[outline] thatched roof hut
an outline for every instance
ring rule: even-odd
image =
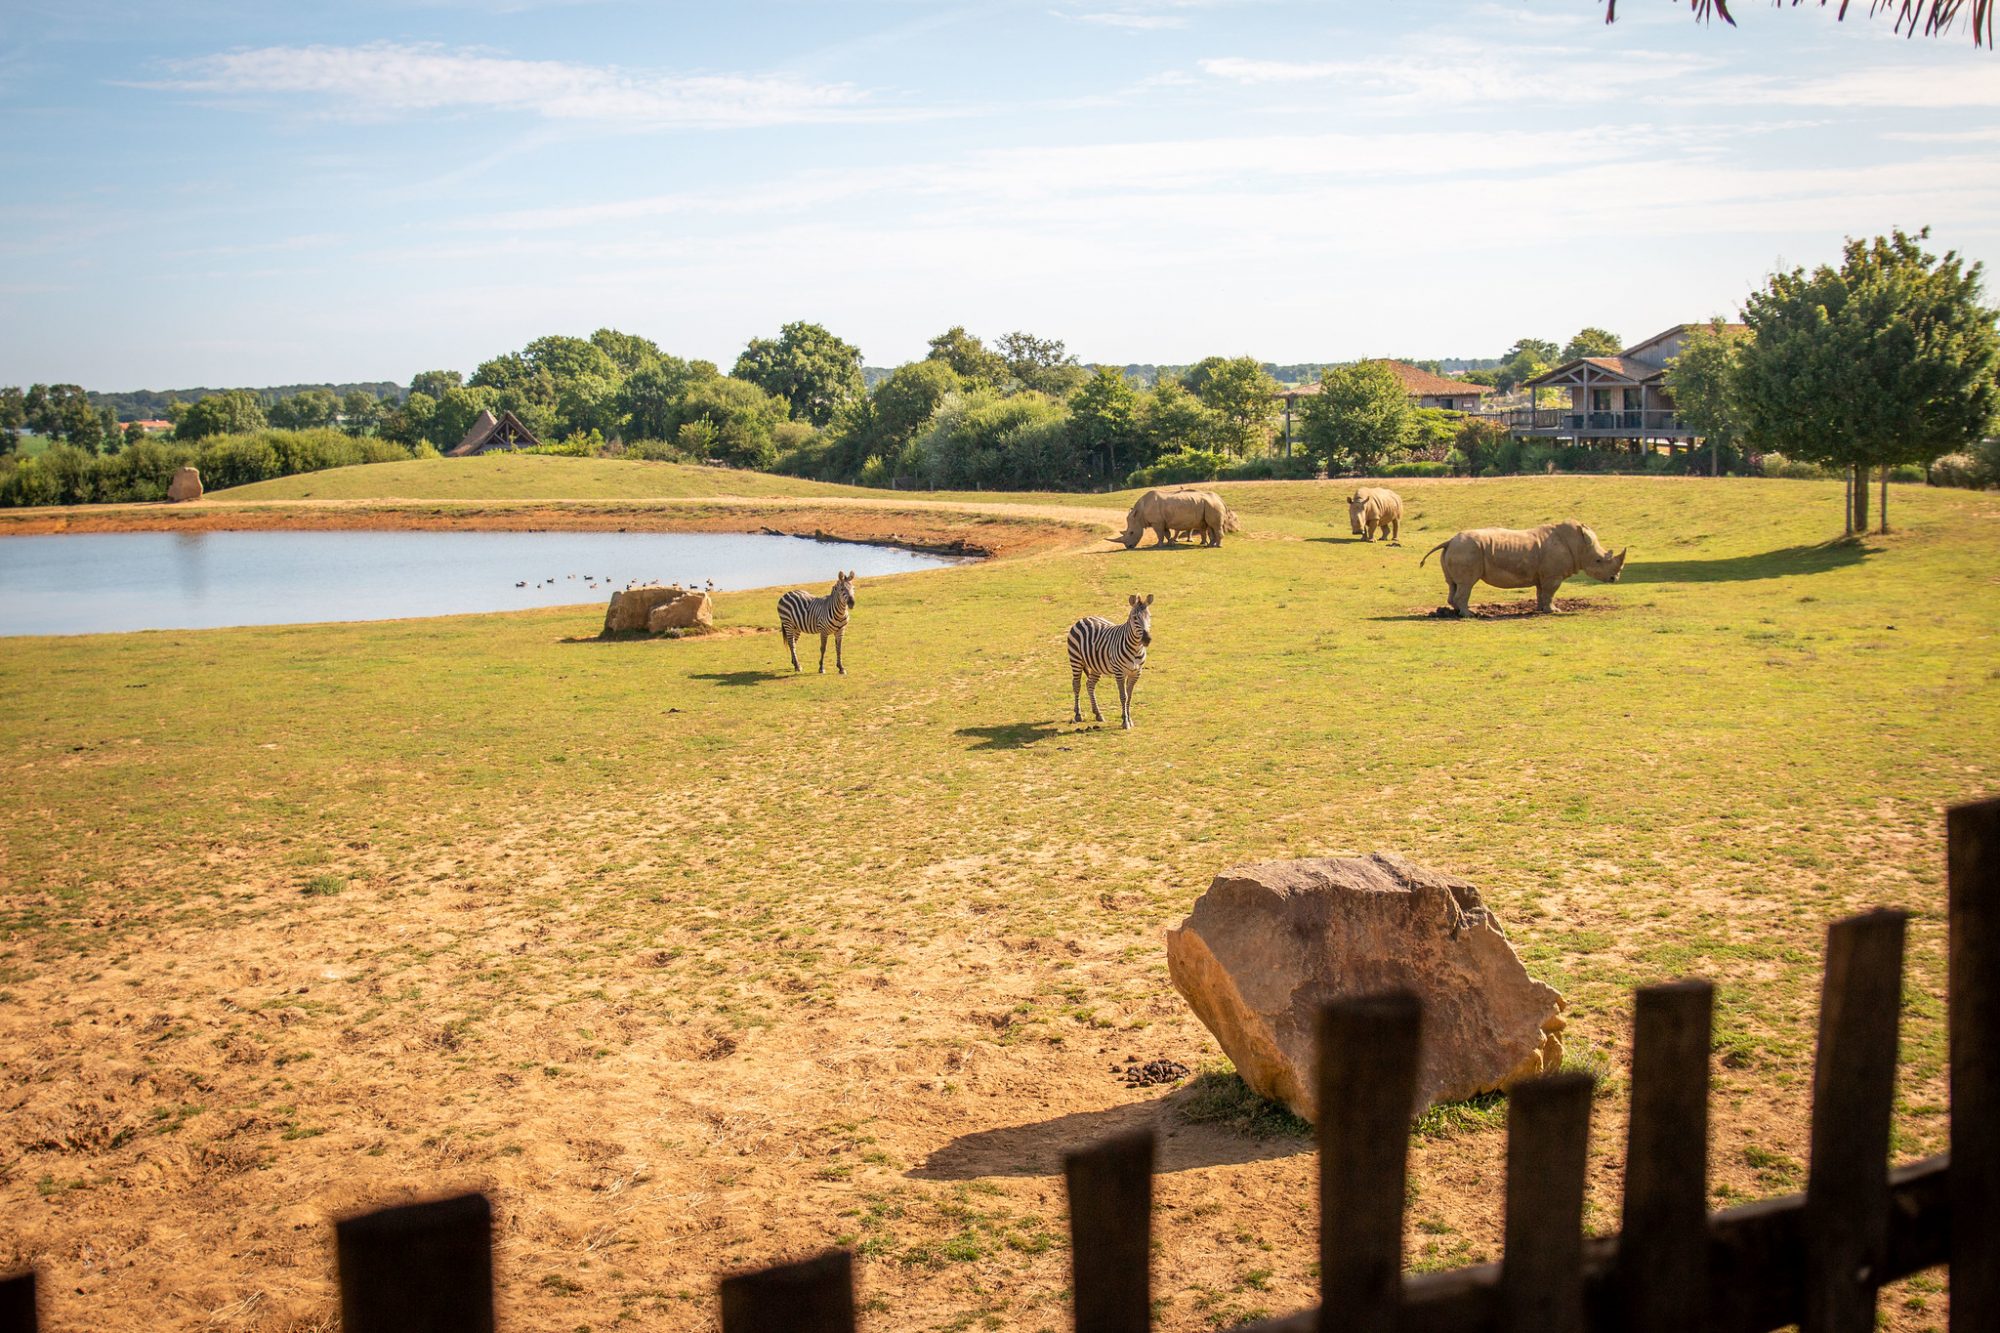
[[[510,411],[503,411],[498,418],[489,410],[482,410],[461,442],[446,452],[447,457],[471,456],[498,449],[514,450],[539,446],[540,442],[528,428]]]

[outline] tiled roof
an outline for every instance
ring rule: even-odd
[[[1406,391],[1413,396],[1451,396],[1482,395],[1493,392],[1492,386],[1478,384],[1435,374],[1412,364],[1390,359],[1377,359],[1370,363],[1384,366],[1398,377]]]

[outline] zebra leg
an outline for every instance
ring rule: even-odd
[[[820,635],[821,641],[821,646],[818,670],[820,674],[824,674],[824,661],[829,634],[823,633]]]
[[[1092,707],[1093,719],[1101,724],[1104,720],[1094,692],[1099,679],[1095,674],[1088,677],[1088,689],[1089,697]]]
[[[1073,670],[1073,723],[1081,723],[1082,717],[1080,705],[1083,673],[1079,670]]]
[[[844,675],[844,660],[843,653],[844,631],[835,633],[834,640],[838,673]]]
[[[1133,701],[1139,676],[1135,675],[1122,679],[1123,691],[1123,724],[1126,729],[1132,729],[1134,725],[1132,718]]]
[[[785,640],[795,672],[801,671],[801,667],[796,652],[796,636],[787,634]]]

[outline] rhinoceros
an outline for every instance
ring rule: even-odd
[[[1497,588],[1536,587],[1538,612],[1552,612],[1555,593],[1564,580],[1581,571],[1603,582],[1617,582],[1630,547],[1613,555],[1604,549],[1590,528],[1572,520],[1521,530],[1492,528],[1462,531],[1427,551],[1420,561],[1420,568],[1432,554],[1442,550],[1441,567],[1447,580],[1451,614],[1465,616],[1474,584],[1483,581]]]
[[[1136,546],[1148,529],[1154,530],[1159,545],[1173,544],[1176,533],[1199,534],[1203,545],[1221,546],[1224,532],[1238,530],[1233,515],[1219,496],[1207,491],[1169,491],[1150,490],[1143,495],[1131,506],[1123,533],[1107,539],[1120,542],[1129,550]]]
[[[1383,488],[1359,488],[1346,499],[1352,534],[1363,536],[1365,541],[1372,541],[1379,531],[1393,545],[1399,545],[1402,502],[1396,492]]]

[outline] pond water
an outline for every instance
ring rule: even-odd
[[[794,584],[824,594],[838,569],[854,569],[864,578],[961,562],[894,548],[752,534],[551,532],[279,531],[266,532],[132,533],[0,537],[0,636],[66,634],[405,618],[607,601],[612,591],[632,583],[713,583],[719,591]]]

